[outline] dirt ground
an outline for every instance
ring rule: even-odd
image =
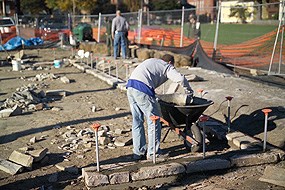
[[[85,167],[94,165],[96,161],[95,147],[88,148],[80,146],[72,151],[68,151],[58,148],[66,142],[62,135],[72,128],[77,132],[89,128],[92,123],[96,122],[109,127],[112,133],[117,129],[122,129],[128,131],[122,136],[131,137],[131,121],[132,119],[125,92],[111,87],[106,83],[71,66],[66,63],[63,67],[58,69],[53,67],[53,59],[68,58],[72,53],[71,49],[63,50],[56,49],[24,50],[30,61],[23,65],[38,65],[36,70],[28,69],[20,71],[12,71],[12,66],[3,62],[0,68],[0,101],[4,102],[19,87],[34,83],[38,84],[38,91],[62,89],[70,93],[62,99],[48,102],[46,107],[42,110],[25,113],[21,115],[0,119],[0,148],[1,154],[0,158],[7,159],[13,151],[23,147],[48,148],[48,161],[34,165],[32,170],[25,170],[21,173],[13,176],[4,172],[0,171],[0,189],[86,189],[83,180],[80,176],[81,172],[74,174],[60,171],[55,165],[66,161],[80,169]],[[201,82],[189,82],[194,90],[204,89],[204,98],[212,99],[215,103],[207,109],[204,113],[224,123],[227,112],[226,96],[233,96],[232,105],[232,127],[244,132],[259,139],[263,139],[264,116],[260,109],[270,108],[274,111],[269,116],[269,125],[268,142],[273,145],[284,149],[285,129],[285,91],[284,86],[277,86],[265,84],[195,68],[193,69],[181,68],[180,71],[185,74],[194,74],[205,79]],[[266,165],[233,169],[226,171],[211,172],[193,175],[179,179],[176,183],[169,186],[163,185],[155,187],[146,187],[146,189],[245,189],[285,189],[271,184],[258,181]],[[119,162],[128,158],[132,153],[132,146],[116,147],[106,147],[100,150],[100,159],[103,165],[110,163]],[[175,134],[171,133],[161,147],[170,151],[185,153],[182,141]],[[71,83],[65,84],[59,78],[40,81],[29,80],[41,73],[52,73],[57,77],[65,76],[71,79]],[[32,145],[29,140],[34,137],[39,140]],[[54,181],[49,179],[56,173],[58,178]],[[3,51],[1,57],[3,61],[7,55]],[[160,87],[156,92],[161,93],[164,88]],[[167,82],[164,86],[165,90],[171,83]],[[120,75],[124,75],[123,67]],[[161,134],[165,134],[166,128]],[[59,108],[54,111],[53,107]],[[13,54],[17,52],[9,52]]]

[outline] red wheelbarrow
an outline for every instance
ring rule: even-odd
[[[159,100],[158,101],[160,106],[162,117],[160,120],[162,122],[169,127],[169,128],[162,141],[163,142],[167,136],[170,130],[174,130],[179,136],[183,137],[186,149],[192,152],[196,152],[200,150],[202,146],[202,135],[200,129],[199,121],[198,121],[200,117],[207,108],[215,102],[202,98],[194,97],[191,103],[186,101],[185,105],[178,105],[172,102],[169,102],[169,100],[178,99],[174,97],[178,94],[166,94],[164,95],[158,95]],[[179,130],[183,127],[183,131]]]

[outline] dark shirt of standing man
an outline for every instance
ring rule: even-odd
[[[126,48],[127,44],[126,40],[126,33],[129,29],[129,25],[127,21],[124,17],[121,16],[121,12],[118,10],[116,13],[116,17],[113,19],[112,24],[112,37],[114,40],[114,58],[116,59],[118,55],[117,55],[119,44],[120,42],[122,52],[122,56],[125,60],[126,56]]]

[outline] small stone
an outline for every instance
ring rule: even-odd
[[[36,137],[35,136],[31,138],[29,142],[32,144],[36,143]]]

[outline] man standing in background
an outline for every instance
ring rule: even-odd
[[[124,17],[121,16],[121,12],[118,10],[117,9],[116,16],[112,22],[112,37],[114,40],[114,58],[117,59],[118,55],[117,56],[119,43],[120,42],[122,54],[123,59],[127,58],[126,57],[126,48],[127,44],[126,40],[126,31],[127,33],[129,29],[129,25],[127,21]]]

